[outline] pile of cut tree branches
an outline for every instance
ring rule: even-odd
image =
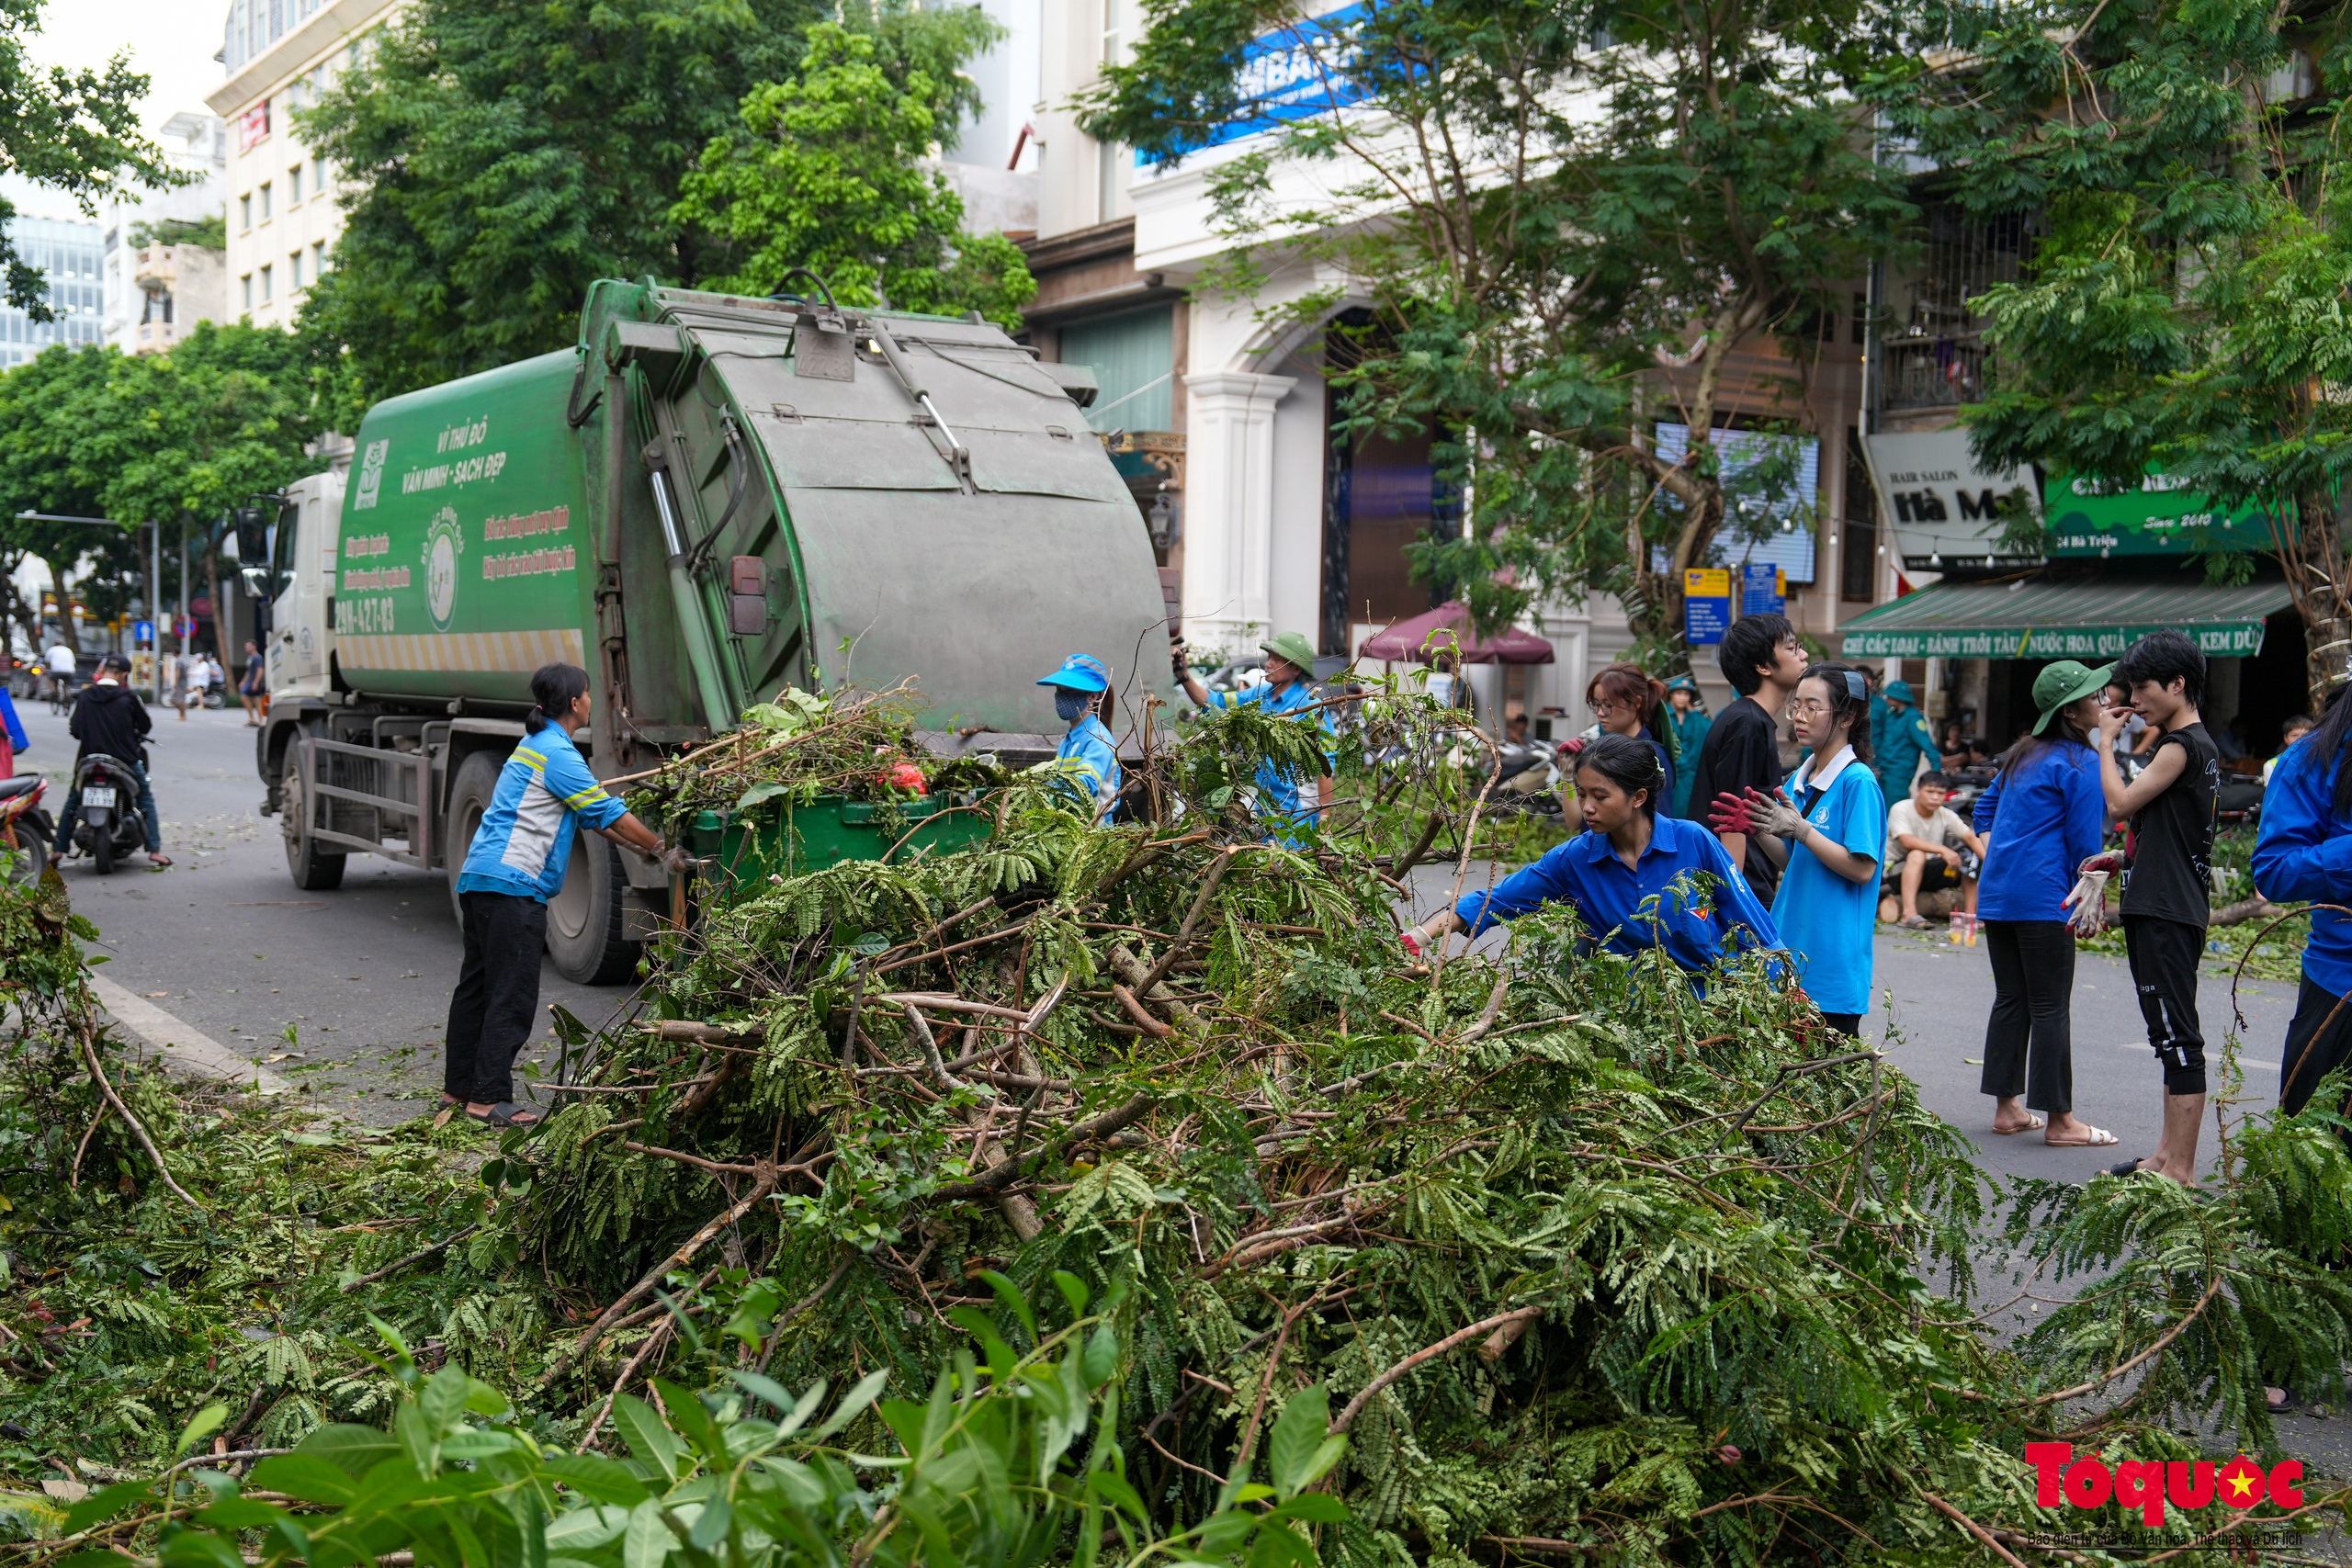
[[[1060,1269],[1123,1300],[1124,1427],[1141,1492],[1173,1518],[1204,1511],[1288,1400],[1324,1390],[1351,1448],[1332,1483],[1351,1506],[1339,1553],[1363,1562],[1563,1551],[1605,1561],[1952,1559],[2065,1527],[2035,1502],[2022,1443],[2055,1434],[2161,1459],[2191,1455],[2177,1429],[2219,1413],[2252,1444],[2268,1440],[2262,1374],[2320,1381],[2352,1345],[2352,1297],[2282,1191],[2336,1190],[2351,1167],[2320,1122],[2236,1130],[2213,1191],[2192,1201],[2150,1179],[2033,1194],[2012,1245],[2052,1270],[2113,1278],[2006,1348],[1973,1312],[1972,1255],[1989,1191],[1967,1148],[1876,1051],[1851,1048],[1766,968],[1729,968],[1695,986],[1662,958],[1583,953],[1567,915],[1525,919],[1502,953],[1420,968],[1396,945],[1397,861],[1343,830],[1264,840],[1242,796],[1261,761],[1299,767],[1330,744],[1312,725],[1249,712],[1209,716],[1144,767],[1143,819],[1096,829],[1035,774],[1000,782],[985,843],[774,879],[715,905],[662,952],[635,1018],[570,1042],[562,1110],[510,1162],[528,1189],[497,1213],[509,1249],[582,1326],[551,1347],[542,1397],[585,1412],[592,1439],[612,1401],[665,1366],[713,1356],[674,1292],[748,1328],[743,1359],[790,1382],[880,1370],[916,1388],[1001,1273],[1029,1291]],[[1376,734],[1340,743],[1341,786],[1374,794]],[[2179,1513],[2146,1539],[2177,1546],[2224,1523]],[[786,748],[737,784],[799,788]]]

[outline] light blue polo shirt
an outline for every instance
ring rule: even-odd
[[[1872,953],[1880,876],[1854,883],[1827,867],[1803,843],[1794,843],[1774,901],[1772,918],[1794,959],[1800,982],[1817,1007],[1826,1013],[1868,1013],[1871,1008]],[[1809,822],[1846,850],[1878,863],[1883,852],[1886,809],[1881,786],[1869,767],[1857,762],[1849,747],[1820,771],[1829,774],[1826,785],[1815,786],[1817,759],[1808,759],[1788,783],[1790,795]]]

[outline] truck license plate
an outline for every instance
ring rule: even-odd
[[[114,786],[95,785],[85,787],[83,793],[83,804],[86,807],[111,808],[116,805],[116,790]]]

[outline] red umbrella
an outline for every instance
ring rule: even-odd
[[[1471,664],[1547,664],[1555,661],[1555,649],[1546,639],[1515,626],[1508,626],[1486,638],[1472,637],[1468,608],[1458,600],[1395,624],[1365,641],[1359,657],[1385,662],[1430,662],[1434,652],[1453,649],[1458,638],[1460,660]]]

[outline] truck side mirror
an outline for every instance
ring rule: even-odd
[[[262,508],[246,506],[233,509],[235,557],[243,564],[266,563],[269,560],[267,528],[270,520],[269,513]]]
[[[244,591],[248,597],[266,604],[276,597],[269,570],[261,566],[243,566],[240,570],[239,575]]]

